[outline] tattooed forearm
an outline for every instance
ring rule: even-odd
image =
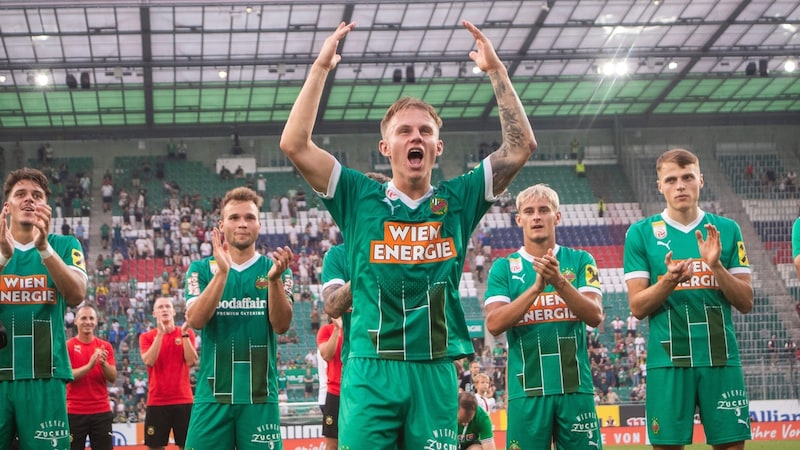
[[[506,71],[497,71],[489,74],[495,92],[501,125],[503,143],[491,156],[493,176],[494,194],[498,195],[504,191],[536,148],[536,142],[523,106],[512,85]]]
[[[347,284],[335,286],[329,286],[324,289],[322,294],[326,314],[334,318],[338,318],[352,307],[352,294],[350,290],[350,282],[345,283]]]

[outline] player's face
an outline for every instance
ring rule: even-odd
[[[433,118],[424,110],[417,108],[409,108],[399,111],[390,121],[387,128],[387,134],[379,143],[379,148],[382,154],[389,158],[393,173],[393,177],[413,179],[423,178],[431,174],[436,158],[443,152],[443,143],[439,138],[439,129]]]
[[[541,198],[532,197],[520,205],[520,209],[516,217],[517,224],[522,228],[525,241],[529,241],[539,243],[543,243],[555,239],[555,226],[560,223],[561,213],[555,210],[548,200],[543,197]]]
[[[75,322],[77,325],[79,332],[84,333],[93,333],[96,327],[97,323],[97,318],[95,313],[93,309],[89,308],[81,308],[78,312]]]
[[[659,192],[663,194],[666,201],[668,209],[683,212],[688,211],[697,207],[699,201],[700,191],[703,186],[703,177],[697,165],[693,163],[681,168],[677,163],[663,163],[658,173],[658,186]]]
[[[175,313],[172,303],[167,299],[157,299],[153,307],[153,314],[156,319],[160,321],[164,322],[174,319]]]
[[[26,179],[22,179],[14,185],[9,194],[9,198],[7,199],[8,211],[12,219],[12,223],[17,223],[21,225],[33,225],[36,221],[36,211],[46,208],[47,202],[44,190],[38,184]]]
[[[224,208],[222,212],[223,217],[220,227],[224,235],[225,240],[229,245],[242,250],[255,244],[260,228],[260,222],[258,216],[258,210],[255,204],[249,201],[230,201]]]

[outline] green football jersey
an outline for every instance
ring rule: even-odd
[[[508,358],[508,399],[570,393],[594,393],[587,347],[586,324],[571,311],[552,285],[548,284],[521,320],[506,332],[509,343]],[[533,257],[522,248],[506,257],[495,260],[488,275],[485,303],[511,303],[533,285],[538,275],[533,267]],[[588,252],[556,245],[554,253],[558,261],[562,275],[580,292],[602,294],[598,271],[594,259]]]
[[[472,420],[465,426],[459,423],[457,427],[458,443],[461,449],[468,445],[479,444],[483,441],[493,437],[493,432],[491,419],[488,413],[483,410],[482,408],[478,407]]]
[[[715,225],[720,234],[721,246],[720,262],[734,275],[751,273],[739,226],[733,220],[701,211],[694,223],[684,226],[670,219],[665,212],[644,219],[632,225],[627,232],[624,250],[624,265],[625,279],[647,278],[652,286],[668,271],[664,262],[667,252],[673,251],[672,261],[693,260],[693,277],[677,287],[662,305],[649,316],[650,335],[648,339],[647,358],[648,368],[675,367],[741,366],[731,313],[731,305],[725,298],[709,266],[701,259],[695,231],[699,230],[706,236],[704,225],[708,223]]]
[[[38,251],[32,242],[25,245],[15,244],[14,253],[0,276],[0,318],[6,327],[8,335],[8,346],[0,352],[0,381],[52,378],[73,380],[72,370],[67,350],[64,318],[67,304],[44,265]],[[48,239],[56,257],[60,257],[70,269],[78,271],[83,277],[87,277],[81,245],[75,237],[49,234]]]
[[[381,184],[361,173],[336,164],[329,187],[330,198],[322,198],[343,233],[347,257],[352,273],[353,311],[349,336],[351,357],[374,357],[404,360],[432,360],[445,357],[458,358],[474,352],[458,293],[459,284],[470,235],[492,203],[491,169],[486,162],[465,174],[443,182],[419,199],[414,201],[395,188],[392,182]]]
[[[321,278],[323,285],[323,290],[329,286],[339,286],[343,285],[350,280],[350,276],[344,244],[340,244],[330,248],[324,257]],[[349,331],[352,311],[351,310],[341,315],[342,323],[342,328],[341,332],[343,337],[341,356],[342,363],[346,361],[349,351]]]
[[[794,259],[800,256],[800,216],[793,223],[791,236],[792,242],[792,258]]]
[[[229,403],[236,404],[277,403],[278,392],[276,359],[277,349],[277,338],[268,317],[268,273],[273,264],[271,259],[258,254],[242,265],[233,264],[229,272],[222,296],[215,313],[201,330],[201,340],[202,344],[198,380],[195,396],[195,403]],[[206,288],[217,269],[216,261],[210,257],[192,262],[187,273],[186,291],[187,306]],[[291,299],[293,279],[291,272],[288,268],[282,275],[286,297]]]

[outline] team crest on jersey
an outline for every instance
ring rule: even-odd
[[[329,416],[325,416],[325,424],[328,426],[332,426],[333,424],[333,420],[332,416],[328,415]]]
[[[521,272],[523,268],[522,266],[522,262],[521,258],[517,257],[513,258],[509,258],[509,262],[510,270],[513,273],[517,273]]]
[[[574,272],[571,268],[567,268],[567,269],[562,270],[562,276],[566,279],[568,283],[573,284],[576,278],[576,276]]]
[[[82,253],[79,249],[73,249],[71,253],[72,261],[73,265],[82,269],[85,271],[86,270],[85,265],[84,257]]]
[[[655,435],[659,434],[660,430],[660,426],[657,418],[654,418],[651,422],[651,430]]]
[[[260,290],[263,290],[268,288],[268,277],[265,275],[261,275],[256,278],[255,285],[255,287]]]
[[[749,266],[749,259],[748,259],[743,241],[738,241],[737,244],[739,263],[744,266]]]
[[[215,275],[218,271],[218,266],[216,261],[214,260],[210,260],[209,263],[209,269],[211,273]]]
[[[666,225],[664,221],[657,221],[652,223],[653,233],[656,239],[663,239],[667,237],[667,232]]]
[[[448,209],[448,204],[446,200],[442,198],[438,197],[433,197],[430,201],[430,208],[433,213],[437,215],[443,215],[447,213]]]
[[[153,426],[148,426],[146,430],[146,434],[149,436],[153,436],[155,434],[155,430]]]
[[[512,440],[509,445],[509,450],[521,450],[521,447],[518,441],[516,440]]]
[[[599,272],[595,266],[591,265],[587,265],[585,269],[585,275],[586,283],[591,286],[598,288],[600,288]]]

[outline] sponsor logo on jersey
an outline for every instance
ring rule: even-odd
[[[717,401],[717,410],[733,410],[737,417],[741,416],[741,409],[748,407],[749,403],[745,391],[735,389],[724,392]]]
[[[459,448],[458,444],[458,437],[454,429],[438,429],[432,431],[431,435],[426,439],[426,443],[423,448],[426,450],[456,450]]]
[[[199,280],[199,276],[198,272],[192,272],[189,276],[187,282],[187,291],[190,296],[196,296],[200,295]]]
[[[705,289],[709,288],[718,289],[719,286],[711,269],[703,260],[693,260],[691,268],[692,274],[691,278],[685,282],[676,286],[675,290],[684,290]],[[681,261],[675,260],[675,264]]]
[[[667,232],[666,225],[664,221],[657,221],[652,223],[652,227],[654,236],[658,239],[663,239],[667,237]]]
[[[529,325],[538,323],[566,321],[579,321],[578,317],[571,311],[561,297],[554,292],[550,292],[540,294],[529,309],[517,324],[517,326]]]
[[[738,240],[737,245],[737,246],[739,262],[742,266],[749,266],[749,260],[747,256],[745,246],[743,242]]]
[[[443,215],[447,213],[448,209],[448,204],[446,200],[442,198],[438,197],[432,197],[430,201],[430,206],[431,212],[437,215]]]
[[[281,441],[281,433],[279,425],[266,423],[262,425],[259,425],[253,433],[251,433],[251,443],[268,445],[264,448],[272,449],[275,448],[276,443]]]
[[[256,278],[255,285],[255,287],[260,290],[263,290],[268,288],[268,277],[265,275],[261,275]]]
[[[40,423],[38,427],[34,432],[34,439],[38,441],[48,441],[52,443],[52,448],[57,448],[59,439],[60,440],[69,438],[69,431],[66,422],[59,420],[48,420]]]
[[[522,259],[519,257],[515,257],[513,258],[509,258],[509,263],[510,271],[513,273],[518,273],[522,271],[523,269],[522,263]]]
[[[592,412],[585,413],[579,414],[575,417],[575,421],[571,426],[571,431],[574,433],[584,433],[589,441],[590,444],[599,438],[599,422],[596,413]]]
[[[384,240],[371,241],[370,261],[374,263],[393,264],[419,264],[443,261],[457,257],[455,245],[453,238],[441,236],[442,222],[407,223],[388,221],[384,223]]]
[[[38,275],[23,276],[13,275],[2,275],[0,278],[0,304],[10,305],[15,304],[55,304],[57,301],[56,289],[48,287],[48,280],[47,275]]]
[[[72,264],[77,267],[82,269],[82,270],[86,271],[84,257],[82,252],[78,249],[72,249],[71,254]]]
[[[586,265],[585,270],[585,274],[586,284],[597,288],[601,288],[600,280],[599,277],[599,273],[597,269],[594,265]]]

